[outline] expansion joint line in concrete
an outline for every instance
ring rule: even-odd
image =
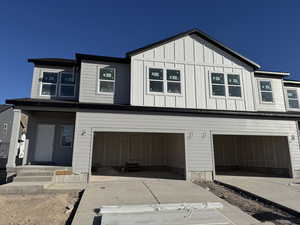
[[[159,200],[152,191],[148,185],[144,182],[142,182],[144,185],[148,190],[153,197],[157,202],[159,205],[160,203],[160,201]]]

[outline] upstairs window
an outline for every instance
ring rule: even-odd
[[[75,74],[71,73],[62,72],[61,74],[60,91],[60,96],[63,97],[74,97],[75,95],[75,80],[74,75]]]
[[[58,73],[50,72],[43,72],[42,84],[41,89],[41,95],[44,96],[54,96],[56,95],[57,87],[58,77]]]
[[[259,82],[260,86],[260,90],[261,98],[262,102],[268,103],[272,103],[273,101],[272,87],[271,82],[270,80],[260,80]]]
[[[163,69],[153,68],[149,68],[149,88],[150,92],[154,92],[163,93],[164,91],[164,82]]]
[[[287,91],[288,104],[289,108],[295,109],[299,109],[299,104],[297,90],[293,90],[289,89]]]
[[[101,93],[114,93],[115,86],[115,82],[116,70],[115,68],[108,67],[106,68],[101,68],[100,70],[98,87],[98,91]]]
[[[168,93],[181,94],[181,79],[180,70],[167,69],[167,91]]]
[[[241,89],[240,76],[235,74],[229,74],[227,75],[228,87],[228,93],[230,97],[241,97]]]
[[[225,98],[225,83],[224,74],[220,73],[211,73],[212,92],[212,95],[215,96],[224,96]]]

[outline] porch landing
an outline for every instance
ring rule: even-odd
[[[24,166],[18,166],[16,169],[16,177],[14,177],[13,182],[5,184],[0,186],[0,194],[28,194],[49,193],[53,193],[74,191],[76,192],[80,191],[85,188],[83,184],[77,185],[72,184],[72,185],[65,184],[63,185],[55,184],[53,177],[55,176],[55,171],[67,171],[71,170],[71,167],[57,166],[52,166],[30,165]]]

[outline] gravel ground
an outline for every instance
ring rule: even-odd
[[[71,223],[72,217],[76,209],[76,204],[79,198],[77,194],[42,194],[38,195],[0,195],[0,225],[66,225]],[[73,209],[75,205],[75,210]]]
[[[270,206],[249,197],[241,193],[234,191],[223,186],[212,182],[198,182],[199,185],[207,189],[213,193],[217,196],[238,207],[245,212],[262,222],[270,222],[276,225],[295,225],[300,224],[300,217],[296,217],[275,207]]]

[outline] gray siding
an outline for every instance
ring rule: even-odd
[[[82,102],[100,103],[121,104],[129,104],[130,83],[129,78],[130,80],[130,68],[129,64],[114,63],[106,62],[82,61],[81,66],[81,72],[80,86],[79,101]],[[108,93],[98,93],[98,80],[99,76],[100,68],[104,68],[106,67],[112,67],[116,68],[115,93],[112,94]]]
[[[6,164],[6,160],[8,156],[10,139],[11,137],[12,126],[13,118],[13,109],[11,108],[8,109],[2,112],[0,112],[0,169],[3,168],[5,168]],[[7,132],[5,132],[4,127],[5,122],[8,126],[7,127]]]
[[[289,121],[258,119],[219,118],[178,116],[158,115],[126,114],[122,113],[106,113],[76,112],[76,123],[74,144],[73,165],[74,172],[85,173],[89,173],[90,169],[90,165],[93,134],[94,131],[111,131],[148,132],[185,133],[185,139],[187,174],[189,180],[190,172],[197,171],[213,171],[212,134],[233,134],[255,135],[278,136],[288,136],[293,168],[300,171],[300,154],[296,121]]]
[[[68,67],[64,67],[44,66],[35,66],[33,72],[32,84],[31,93],[31,98],[46,99],[51,99],[70,100],[77,100],[78,98],[78,93],[80,76],[79,72],[74,68]],[[75,97],[60,97],[59,94],[59,87],[57,87],[57,95],[55,96],[41,96],[41,87],[42,83],[41,80],[43,76],[43,72],[70,72],[75,73],[75,80],[76,84],[75,89]]]

